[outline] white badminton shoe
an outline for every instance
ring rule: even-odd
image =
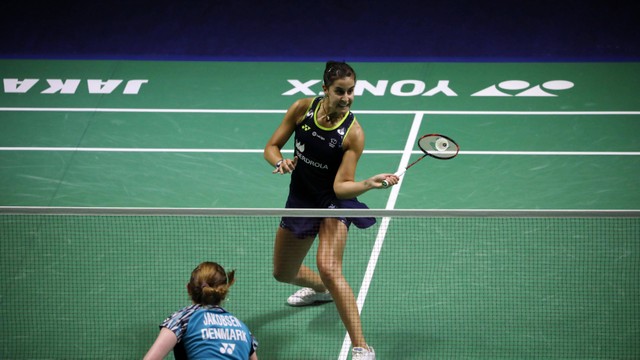
[[[304,306],[319,303],[331,302],[333,299],[329,291],[321,292],[317,292],[311,288],[302,288],[296,292],[287,299],[287,303],[291,306]]]
[[[359,347],[354,347],[352,350],[352,360],[375,360],[375,353],[374,349],[370,346],[365,347],[367,348]]]

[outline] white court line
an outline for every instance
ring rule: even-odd
[[[109,148],[87,147],[0,147],[0,151],[40,151],[81,152],[108,152],[155,153],[263,153],[264,149],[209,149],[187,148]],[[593,151],[466,151],[460,150],[459,155],[495,155],[550,156],[640,156],[640,152],[617,152],[607,151],[603,152]],[[364,150],[364,154],[405,154],[407,150]],[[293,150],[283,148],[282,153],[293,153]],[[410,154],[422,154],[421,151],[410,151]],[[418,114],[415,116],[422,116]]]
[[[287,110],[259,109],[173,109],[151,108],[74,108],[62,107],[58,108],[54,107],[0,107],[0,111],[9,112],[110,112],[133,113],[213,113],[246,114],[284,114]],[[477,111],[423,110],[354,110],[354,114],[368,114],[413,115],[417,114],[428,115],[640,115],[640,111]]]
[[[359,292],[357,299],[358,312],[361,313],[374,274],[378,259],[384,243],[391,217],[383,217],[376,238]],[[399,171],[406,168],[410,161],[413,147],[419,135],[420,126],[422,122],[423,114],[416,113],[413,120],[409,135],[405,144],[398,170]],[[400,182],[391,188],[389,197],[385,209],[388,210],[394,209],[403,179],[401,176]],[[348,332],[344,338],[343,343],[339,357],[339,360],[346,360],[352,345],[350,339]]]

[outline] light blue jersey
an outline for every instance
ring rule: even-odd
[[[188,359],[216,359],[227,360],[232,359],[247,360],[257,347],[257,343],[246,325],[230,313],[220,307],[209,307],[195,304],[184,308],[174,313],[160,325],[174,332],[178,340],[174,353],[178,359],[183,348]]]

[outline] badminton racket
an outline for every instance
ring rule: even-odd
[[[424,154],[416,160],[394,175],[401,177],[407,170],[416,164],[427,156],[442,160],[446,160],[451,159],[458,155],[459,149],[459,145],[452,139],[447,136],[439,134],[428,134],[421,137],[418,141],[418,145]],[[381,183],[385,188],[389,186],[388,182],[385,180]]]

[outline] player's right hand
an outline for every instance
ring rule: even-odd
[[[398,184],[400,179],[397,175],[393,174],[380,174],[379,176],[383,177],[381,181],[380,182],[380,187],[383,188],[387,188],[394,185]]]
[[[293,172],[296,166],[298,161],[298,157],[296,156],[292,159],[283,159],[282,163],[276,168],[271,172],[274,174],[285,174]]]

